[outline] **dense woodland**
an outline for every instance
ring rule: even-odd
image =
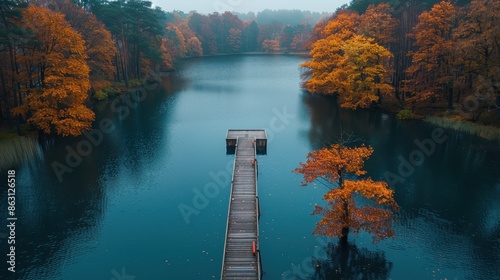
[[[310,92],[337,95],[339,103],[342,107],[354,109],[372,107],[384,100],[393,100],[404,111],[398,116],[411,119],[413,112],[443,107],[442,114],[475,122],[482,118],[483,123],[493,124],[496,117],[500,118],[500,2],[493,0],[474,0],[472,1],[389,1],[389,3],[379,3],[384,1],[355,1],[347,8],[339,9],[328,22],[322,22],[317,25],[311,43],[311,60],[302,65],[305,69],[303,86]]]
[[[150,69],[174,70],[176,61],[182,58],[206,55],[252,52],[301,51],[304,43],[311,36],[313,27],[321,15],[297,11],[265,11],[256,15],[250,20],[242,20],[230,12],[203,15],[195,12],[185,13],[176,11],[168,13],[157,7],[153,8],[151,2],[139,0],[123,1],[102,1],[36,0],[30,1],[9,0],[1,2],[0,11],[0,71],[1,86],[0,119],[12,129],[26,123],[46,134],[68,135],[76,136],[89,129],[94,119],[94,114],[90,108],[93,100],[102,100],[127,88],[137,86]],[[289,23],[294,16],[297,24],[287,24],[280,22],[280,18]],[[265,23],[259,24],[259,17]],[[270,21],[273,16],[278,20]]]
[[[259,13],[235,14],[228,12],[205,15],[194,12],[165,12],[148,1],[136,0],[125,1],[87,0],[2,0],[0,7],[0,124],[20,132],[20,126],[27,124],[45,134],[68,136],[76,136],[89,129],[95,117],[91,108],[93,100],[101,100],[140,84],[140,80],[152,69],[173,70],[178,60],[187,57],[248,52],[291,52],[310,51],[311,60],[304,64],[304,88],[310,92],[337,95],[340,105],[349,108],[370,108],[384,100],[393,100],[411,115],[412,111],[435,106],[442,106],[459,111],[465,118],[476,121],[492,112],[500,114],[497,109],[500,105],[499,82],[500,2],[492,0],[462,1],[454,2],[422,1],[352,1],[351,5],[340,8],[331,16],[316,13],[283,10],[275,11],[266,10]]]

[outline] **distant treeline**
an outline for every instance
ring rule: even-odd
[[[323,12],[324,13],[306,11],[296,10],[287,10],[283,9],[277,10],[272,10],[266,9],[256,14],[253,12],[249,12],[245,14],[241,13],[234,13],[242,20],[255,21],[259,24],[270,24],[274,22],[274,21],[282,23],[284,25],[296,25],[305,23],[314,25],[319,21],[328,17],[333,13],[329,13]]]
[[[236,12],[232,12],[232,14],[236,15],[240,20],[245,21],[254,21],[259,24],[270,24],[273,22],[279,22],[284,25],[293,25],[304,24],[304,23],[313,25],[320,21],[325,19],[332,15],[332,12],[329,13],[325,12],[320,13],[318,12],[303,11],[294,9],[294,10],[281,9],[279,10],[272,10],[266,9],[257,13],[253,12],[242,13]],[[185,19],[194,12],[187,13],[183,11],[176,11],[166,13],[170,16],[176,14]]]
[[[234,53],[262,51],[270,52],[285,51],[301,51],[304,44],[312,34],[312,28],[322,17],[326,19],[328,14],[313,13],[294,10],[280,10],[276,11],[266,10],[256,14],[252,13],[242,14],[227,12],[204,15],[194,12],[188,14],[178,11],[165,13],[164,21],[167,27],[167,34],[166,34],[168,49],[174,49],[172,61],[179,57],[190,56]],[[183,50],[185,44],[192,52]],[[201,49],[197,43],[201,43]]]

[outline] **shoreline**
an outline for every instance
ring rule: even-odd
[[[455,116],[457,114],[447,114],[447,107],[430,107],[416,108],[411,119],[426,122],[440,127],[454,130],[459,132],[477,136],[486,140],[500,142],[500,127],[492,125],[488,125],[480,122],[474,122]],[[405,108],[396,102],[391,102],[383,101],[376,110],[378,110],[396,115]],[[496,120],[497,125],[500,121],[500,120]],[[398,120],[402,122],[406,120]]]
[[[479,122],[472,122],[462,118],[450,118],[443,112],[447,110],[445,107],[441,107],[437,104],[438,107],[429,107],[415,108],[411,119],[426,122],[440,127],[452,129],[456,131],[480,137],[487,140],[500,142],[500,127]],[[5,120],[0,120],[0,143],[10,142],[8,140],[15,140],[25,138],[37,138],[36,131],[30,131],[23,127],[21,135],[17,134],[16,128],[11,129],[6,125]],[[141,86],[139,80],[130,80],[129,88],[125,88],[123,82],[110,81],[114,92],[107,95],[105,99],[101,100],[97,99],[92,99],[92,108],[103,101],[118,98],[129,90]],[[181,60],[194,58],[251,55],[260,56],[264,55],[275,56],[273,55],[309,56],[309,52],[289,52],[281,51],[272,53],[259,51],[257,52],[246,52],[230,54],[228,53],[222,53],[209,55],[205,55],[197,57],[186,57]],[[390,113],[395,115],[405,108],[399,101],[390,99],[384,99],[377,107],[368,110],[376,110],[382,112]],[[500,124],[500,120],[494,120],[496,125]],[[167,72],[175,72],[175,69],[172,69]],[[321,94],[307,93],[314,95],[323,95]]]
[[[423,117],[422,121],[444,128],[451,129],[463,133],[476,136],[490,141],[495,141],[500,144],[500,128],[493,126],[488,126],[483,124],[475,123],[468,121],[459,121],[439,116],[434,116],[430,115]]]
[[[198,56],[185,57],[181,59],[201,58],[206,57],[213,57],[228,56],[249,55],[282,55],[301,56],[308,57],[310,56],[309,52],[288,52],[284,51],[274,52],[267,52],[258,51],[254,52],[250,52],[232,53],[221,53],[213,54]]]

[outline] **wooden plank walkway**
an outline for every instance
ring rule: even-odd
[[[259,229],[258,225],[259,211],[257,187],[257,174],[256,145],[255,138],[251,137],[247,134],[237,138],[231,191],[227,224],[221,279],[225,280],[234,279],[261,279],[261,268],[259,248]],[[253,249],[253,242],[255,242],[255,252]]]

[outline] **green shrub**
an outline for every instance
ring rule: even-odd
[[[108,99],[109,97],[113,97],[117,94],[117,90],[115,88],[111,87],[107,87],[100,90],[99,90],[94,94],[94,98],[99,101],[102,101]]]
[[[129,80],[129,87],[131,87],[132,88],[141,86],[142,84],[141,80],[137,79],[131,79],[133,80]]]
[[[397,119],[402,120],[408,120],[415,119],[415,116],[410,110],[406,109],[402,109],[404,110],[400,110],[396,116]]]
[[[108,87],[103,89],[103,92],[107,94],[108,98],[109,97],[115,96],[118,93],[116,89],[112,87]]]
[[[102,101],[107,99],[108,98],[108,94],[103,90],[99,90],[94,94],[94,98],[99,101]]]

